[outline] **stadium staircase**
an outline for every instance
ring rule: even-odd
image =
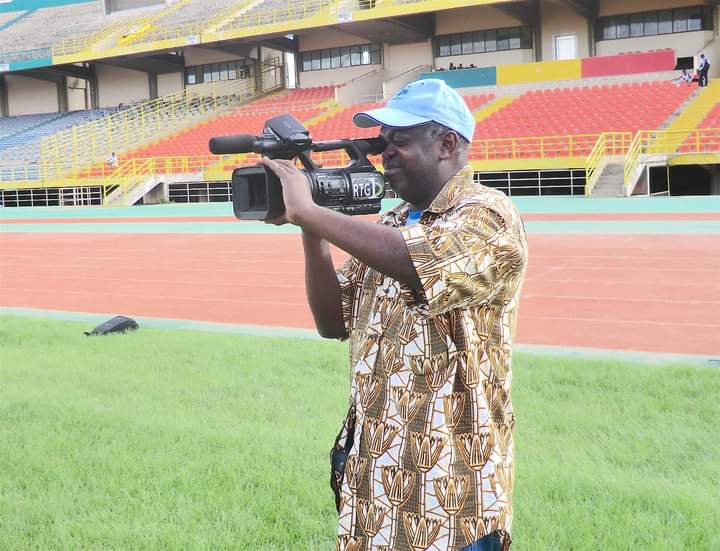
[[[171,183],[177,181],[200,181],[227,180],[232,170],[238,166],[255,164],[261,159],[255,154],[224,155],[220,156],[209,154],[208,143],[211,137],[232,134],[260,134],[267,119],[282,114],[291,113],[307,128],[331,115],[336,106],[331,98],[334,90],[332,86],[306,89],[298,89],[290,93],[260,99],[226,113],[183,130],[154,143],[122,154],[118,169],[107,175],[109,180],[123,183],[105,200],[108,205],[126,204],[131,206],[160,183]],[[87,175],[96,178],[107,172],[105,168],[98,166]]]

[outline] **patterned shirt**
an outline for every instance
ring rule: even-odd
[[[406,225],[409,206],[405,203],[385,214],[379,223],[400,228],[423,290],[415,290],[351,258],[338,272],[342,293],[343,316],[350,339],[351,406],[335,447],[344,448],[351,430],[353,434],[341,487],[337,551],[457,551],[496,529],[508,538],[512,518],[513,458],[512,434],[514,421],[510,398],[512,345],[520,290],[526,266],[526,242],[523,226],[515,207],[502,193],[473,182],[473,171],[467,165],[449,180],[416,224]]]

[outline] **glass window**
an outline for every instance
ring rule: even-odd
[[[341,66],[340,63],[340,48],[333,48],[331,51],[331,68],[338,68]]]
[[[626,15],[615,16],[616,30],[618,40],[619,39],[626,38],[630,38],[630,28],[629,17]]]
[[[196,84],[196,75],[195,68],[190,68],[186,69],[186,75],[185,82],[187,85]]]
[[[643,18],[644,26],[643,31],[645,36],[652,36],[658,34],[658,12],[649,12],[643,14]]]
[[[510,46],[510,37],[507,29],[498,29],[497,32],[497,50],[499,51],[504,50],[508,50]]]
[[[302,70],[304,71],[308,71],[312,70],[311,61],[311,52],[303,52],[302,55]]]
[[[481,53],[485,52],[485,48],[484,33],[483,31],[473,32],[473,49],[475,53]]]
[[[526,49],[532,49],[532,29],[529,27],[521,27],[521,48]]]
[[[461,38],[461,48],[462,54],[469,54],[473,53],[473,37],[471,32],[465,32],[467,33],[462,33]]]
[[[370,63],[370,45],[364,45],[362,46],[361,47],[361,64],[365,65],[369,65]]]
[[[663,10],[658,13],[658,34],[668,34],[673,32],[673,25],[672,10]]]
[[[630,15],[630,31],[631,37],[639,37],[643,36],[643,14],[638,13]]]
[[[451,51],[452,55],[458,55],[462,54],[462,50],[461,35],[451,35]]]
[[[323,49],[321,52],[321,68],[324,69],[330,69],[331,67],[331,50],[327,49]]]
[[[485,32],[485,48],[486,52],[493,52],[497,50],[497,30],[489,30]]]
[[[609,17],[602,20],[602,39],[604,40],[617,38],[616,28],[615,21],[614,17]]]
[[[437,55],[442,57],[443,56],[449,56],[451,52],[450,51],[450,40],[448,36],[441,36],[443,37],[438,37],[437,42]]]
[[[361,64],[361,50],[360,46],[352,46],[351,49],[351,65],[356,66]]]
[[[508,30],[509,34],[509,49],[517,49],[521,48],[521,28],[513,28]]]
[[[228,65],[228,80],[233,80],[237,79],[237,67],[238,63],[236,62],[230,62]]]
[[[687,12],[688,11],[684,8],[673,9],[673,32],[686,32],[688,29]]]
[[[224,63],[220,63],[219,74],[219,78],[221,81],[228,80],[228,63],[226,62]]]
[[[220,76],[219,63],[216,63],[212,64],[212,72],[211,70],[212,77],[212,81],[216,81],[220,80]]]
[[[380,64],[382,63],[381,56],[381,49],[380,45],[374,44],[371,47],[371,63],[374,64]]]
[[[203,68],[203,82],[211,82],[212,80],[212,76],[211,65],[204,65]]]
[[[349,67],[351,64],[350,48],[348,47],[345,47],[341,48],[341,66],[344,67]]]
[[[702,19],[703,13],[702,7],[694,7],[690,8],[687,8],[687,31],[697,31],[702,30]]]
[[[320,70],[321,68],[321,52],[319,51],[313,51],[312,54],[312,70]]]

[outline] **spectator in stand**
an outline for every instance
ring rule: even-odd
[[[678,78],[671,80],[676,86],[680,86],[681,84],[685,83],[689,86],[693,81],[697,81],[697,79],[694,79],[687,69],[683,69],[681,74]]]
[[[697,72],[699,77],[699,87],[706,87],[708,84],[708,73],[710,65],[709,61],[705,54],[700,54],[700,61]]]
[[[471,63],[469,67],[469,68],[473,69],[476,68],[475,64],[473,63]]]
[[[457,68],[460,69],[464,69],[464,68],[462,63],[460,63]]]
[[[107,159],[106,163],[108,167],[114,168],[118,166],[119,159],[118,158],[115,152],[113,151],[109,157]]]
[[[449,70],[456,70],[456,67],[455,66],[451,61],[449,65]]]

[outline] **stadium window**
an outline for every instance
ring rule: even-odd
[[[382,64],[381,46],[373,43],[371,46],[371,64]]]
[[[687,32],[688,28],[688,21],[687,10],[684,8],[673,9],[673,32]]]
[[[230,62],[228,65],[228,80],[236,80],[237,78],[237,62]]]
[[[211,65],[204,65],[203,68],[203,82],[211,82],[212,80],[212,74]]]
[[[462,54],[470,54],[474,53],[473,48],[473,38],[472,33],[468,32],[466,33],[462,33],[461,38],[461,48]]]
[[[669,34],[673,32],[673,27],[672,10],[661,10],[658,15],[658,34]]]
[[[319,51],[313,51],[312,54],[312,70],[320,70],[321,68],[321,52]]]
[[[196,77],[196,72],[194,67],[190,67],[192,68],[186,68],[185,75],[185,84],[188,85],[198,84]]]
[[[531,27],[521,27],[521,43],[520,45],[521,49],[531,49],[533,44],[532,35],[532,31]]]
[[[302,57],[302,71],[308,71],[312,70],[311,52],[303,52]]]
[[[451,35],[450,40],[451,38],[451,55],[462,55],[462,46],[461,35]]]
[[[219,63],[213,63],[212,66],[211,77],[211,81],[216,81],[220,80],[220,72]]]
[[[489,30],[485,32],[485,52],[492,52],[497,51],[497,30]]]
[[[483,31],[478,31],[473,33],[473,45],[474,53],[485,53],[485,40]]]
[[[331,68],[338,68],[341,66],[340,61],[341,56],[340,52],[340,48],[333,48],[331,51]]]
[[[324,69],[330,69],[331,67],[331,50],[329,49],[323,49],[321,52],[321,68]]]
[[[370,45],[364,45],[362,46],[361,47],[361,64],[364,65],[369,65],[370,63]]]
[[[643,15],[643,31],[645,36],[653,36],[658,34],[658,12],[649,12],[644,14]]]
[[[509,35],[509,49],[521,49],[521,28],[514,28],[508,29]]]
[[[352,46],[351,49],[351,65],[354,66],[361,65],[361,50],[360,46]]]
[[[451,55],[450,44],[450,40],[449,36],[442,36],[437,38],[437,57],[443,57]]]
[[[630,38],[630,30],[629,17],[626,15],[620,15],[615,18],[616,31],[616,35],[618,39],[626,38]]]
[[[501,51],[510,49],[510,37],[508,33],[508,29],[498,29],[497,32],[497,50]]]
[[[703,11],[702,7],[693,7],[687,9],[687,17],[688,31],[699,31],[703,29]]]
[[[219,79],[222,81],[228,80],[228,63],[226,62],[224,63],[220,63],[219,74]]]
[[[631,37],[640,37],[644,36],[643,23],[643,14],[639,13],[635,14],[630,14],[630,33]]]
[[[351,51],[349,47],[345,47],[341,48],[341,66],[343,67],[347,67],[351,66],[351,55],[350,51]]]

